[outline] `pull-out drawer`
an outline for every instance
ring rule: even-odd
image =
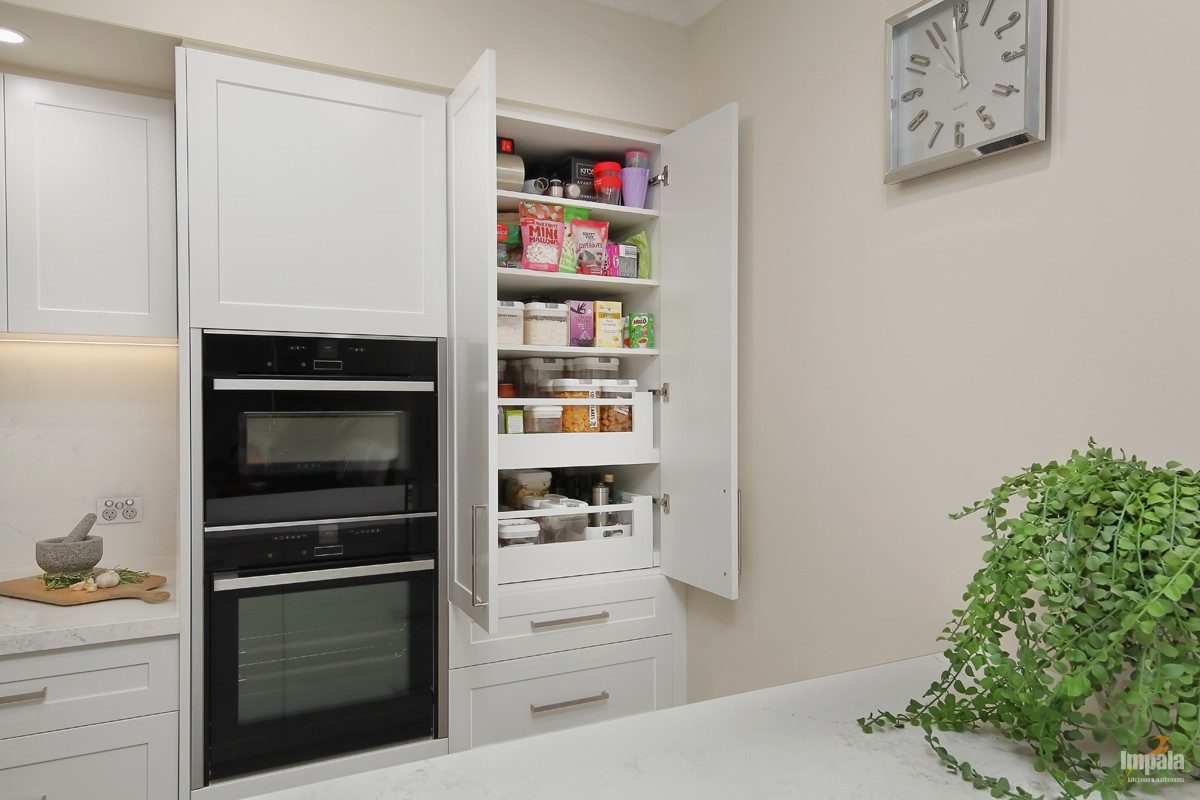
[[[175,637],[168,637],[11,656],[0,659],[0,740],[21,736],[177,710],[178,706],[178,645]]]
[[[450,667],[468,666],[672,633],[682,624],[682,600],[676,587],[660,573],[627,577],[606,576],[531,583],[504,588],[499,597],[500,616],[497,630],[488,633],[460,613],[452,613]]]
[[[551,732],[650,711],[671,706],[671,635],[452,670],[450,680],[450,750],[454,751]]]
[[[163,714],[5,740],[0,743],[0,795],[6,800],[56,800],[60,798],[120,798],[124,800],[161,800],[177,796],[177,714]]]

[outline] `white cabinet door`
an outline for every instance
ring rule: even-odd
[[[191,49],[186,55],[191,323],[193,327],[414,336],[446,335],[446,286],[445,99],[439,95]]]
[[[494,630],[497,622],[498,550],[496,535],[496,447],[495,442],[497,366],[495,357],[496,309],[495,241],[496,129],[495,53],[487,50],[447,101],[447,114],[451,292],[452,449],[453,471],[451,510],[451,600],[486,631]]]
[[[174,136],[172,103],[167,100],[15,76],[5,76],[5,112],[9,330],[20,332],[176,337],[175,265]]]
[[[662,382],[669,390],[660,412],[661,489],[670,506],[660,516],[662,571],[669,577],[733,600],[738,597],[738,437],[737,433],[738,175],[738,107],[733,103],[663,138],[660,162],[669,168],[669,184],[658,189],[661,212],[660,309],[665,325],[660,345]]]
[[[0,743],[0,795],[7,800],[29,800],[65,798],[120,798],[124,800],[164,800],[178,795],[177,762],[177,714],[167,713],[10,739]]]

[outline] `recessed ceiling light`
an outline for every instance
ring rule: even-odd
[[[0,27],[0,43],[15,44],[20,44],[24,43],[29,39],[26,35],[14,29],[4,27]]]

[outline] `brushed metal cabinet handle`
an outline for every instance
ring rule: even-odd
[[[40,702],[45,700],[47,695],[47,687],[43,686],[40,690],[36,691],[16,694],[0,697],[0,705],[4,705],[36,701]]]
[[[587,623],[600,622],[608,620],[610,616],[609,612],[602,611],[597,613],[572,617],[551,620],[531,621],[530,626],[532,631],[539,631],[569,625]]]
[[[605,702],[610,699],[610,694],[605,690],[598,694],[593,696],[539,706],[530,704],[531,715],[535,715],[594,703]]]
[[[488,508],[486,504],[472,505],[471,540],[471,574],[472,606],[477,607],[485,607],[489,605],[490,600],[482,600],[479,594],[477,580],[477,523],[479,510]]]

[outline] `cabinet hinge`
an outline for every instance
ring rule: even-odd
[[[664,514],[670,514],[670,495],[667,493],[662,493],[660,501],[660,506]]]
[[[660,173],[650,178],[649,183],[650,186],[665,186],[669,185],[669,165],[664,165]]]
[[[670,402],[669,387],[669,383],[664,382],[660,388],[652,391],[652,394],[657,395],[664,404]]]

